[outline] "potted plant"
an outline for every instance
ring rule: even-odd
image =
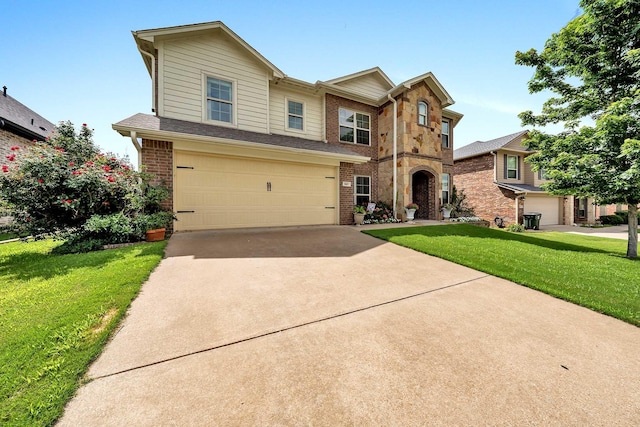
[[[451,214],[452,211],[455,207],[448,203],[441,207],[441,210],[443,214],[443,218],[446,220],[448,220],[450,218]]]
[[[355,205],[354,210],[354,221],[356,225],[361,225],[364,220],[366,212],[366,210],[364,206]]]
[[[411,221],[414,220],[415,214],[416,211],[419,210],[419,206],[415,203],[413,202],[409,202],[405,207],[405,212],[407,216],[407,221]]]
[[[176,219],[175,215],[169,211],[160,211],[150,214],[141,214],[137,215],[135,221],[136,227],[143,236],[145,236],[145,240],[149,242],[165,240],[166,228]]]

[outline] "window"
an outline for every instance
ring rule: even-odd
[[[450,190],[449,192],[450,184],[450,175],[448,174],[442,174],[441,176],[442,198],[442,204],[445,204],[450,202]]]
[[[349,110],[340,108],[339,115],[340,133],[339,140],[343,142],[350,142],[365,145],[370,145],[370,115],[359,113]]]
[[[222,80],[210,77],[207,77],[207,86],[206,90],[207,106],[207,119],[212,120],[230,123],[233,123],[233,86],[232,82]]]
[[[519,179],[519,156],[505,155],[505,178],[510,179]]]
[[[304,108],[303,103],[298,102],[289,100],[287,101],[288,111],[288,128],[293,129],[299,130],[303,130],[303,114]]]
[[[355,205],[366,206],[370,202],[371,194],[370,176],[355,176]]]
[[[578,218],[586,218],[587,216],[587,199],[585,198],[580,198],[578,201]]]
[[[449,148],[450,146],[450,122],[447,120],[442,119],[442,124],[442,147],[445,148]]]
[[[549,179],[548,175],[544,169],[540,169],[538,172],[538,179],[541,180],[547,180]]]
[[[418,104],[418,125],[429,126],[428,113],[429,108],[427,103],[421,100]]]

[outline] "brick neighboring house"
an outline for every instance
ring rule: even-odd
[[[454,174],[457,190],[464,190],[468,202],[474,209],[477,216],[492,222],[499,215],[507,223],[523,223],[523,213],[528,212],[537,212],[542,213],[540,225],[576,224],[593,223],[602,215],[612,214],[622,207],[613,205],[603,206],[594,205],[591,199],[568,196],[556,196],[546,193],[540,186],[547,181],[542,172],[534,172],[530,164],[523,161],[532,152],[522,144],[529,131],[525,130],[488,141],[478,141],[454,150]]]
[[[33,140],[42,140],[51,134],[54,129],[54,124],[50,122],[12,97],[7,92],[7,87],[3,86],[0,96],[0,158],[4,159],[6,155],[10,155],[12,146],[20,146],[31,145]]]
[[[455,102],[431,72],[396,85],[377,67],[329,80],[310,83],[289,77],[220,21],[189,25],[136,31],[132,34],[152,81],[152,114],[137,114],[112,125],[115,131],[131,139],[139,154],[140,162],[170,188],[173,196],[166,205],[177,213],[176,231],[221,228],[330,224],[353,224],[353,206],[381,200],[391,204],[395,197],[398,215],[411,200],[419,204],[418,218],[439,219],[441,203],[448,201],[453,175],[453,131],[463,115],[448,109]]]
[[[34,140],[42,140],[54,130],[54,125],[50,122],[12,97],[7,92],[7,87],[3,86],[0,96],[0,158],[2,162],[6,162],[6,157],[12,153],[11,147],[16,146],[24,147],[32,145]],[[5,224],[10,220],[0,202],[0,224]]]

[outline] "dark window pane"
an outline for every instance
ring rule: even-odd
[[[232,123],[232,105],[227,103],[216,101],[209,100],[207,104],[208,104],[208,119],[213,120],[227,122]]]
[[[360,113],[356,114],[357,122],[357,127],[360,128],[365,129],[369,129],[369,115],[359,114]]]
[[[450,147],[449,146],[449,136],[444,134],[442,136],[442,146],[446,148]]]
[[[303,115],[303,104],[301,103],[296,102],[292,101],[288,101],[288,106],[289,114],[291,114],[301,116]]]
[[[354,142],[354,133],[352,128],[344,127],[345,126],[340,126],[340,141],[349,142]]]
[[[217,79],[211,78],[207,78],[208,88],[208,97],[226,101],[232,101],[232,83]]]
[[[358,144],[369,145],[369,131],[363,130],[358,129],[357,132],[357,141],[356,141]]]

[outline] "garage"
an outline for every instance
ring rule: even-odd
[[[173,224],[176,231],[211,229],[334,224],[338,224],[338,167],[334,166],[292,162],[180,151],[174,151],[174,207],[178,220]]]
[[[537,196],[527,195],[525,199],[524,210],[525,213],[532,212],[538,212],[542,214],[540,221],[540,226],[549,225],[556,225],[561,223],[561,209],[562,197]]]

